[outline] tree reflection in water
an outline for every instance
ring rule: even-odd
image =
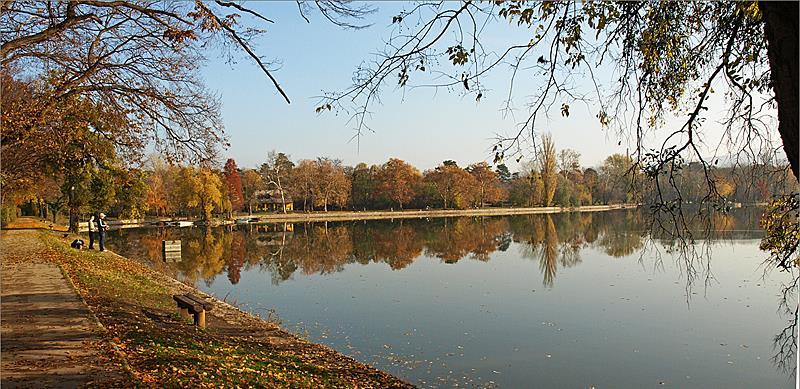
[[[588,247],[596,248],[615,258],[629,256],[643,249],[648,237],[668,249],[673,242],[668,236],[649,236],[641,212],[633,210],[611,212],[516,216],[512,217],[469,217],[422,220],[331,222],[325,223],[271,224],[188,229],[150,228],[114,231],[111,242],[118,251],[134,258],[147,259],[156,267],[169,272],[188,283],[193,284],[200,280],[210,284],[218,274],[225,272],[231,284],[238,284],[242,271],[257,267],[272,274],[273,282],[280,283],[299,271],[307,275],[341,272],[347,264],[385,263],[393,270],[402,270],[421,257],[438,258],[444,263],[453,264],[465,258],[488,262],[493,252],[507,250],[513,242],[518,244],[523,257],[538,260],[544,286],[553,287],[559,267],[568,268],[581,264],[581,250]],[[755,225],[753,211],[714,216],[715,231],[709,235],[709,241],[760,237],[760,231],[738,227]],[[182,240],[182,262],[164,264],[161,260],[161,240]]]
[[[293,224],[273,224],[181,229],[171,228],[149,228],[115,231],[111,232],[111,245],[117,251],[129,257],[148,260],[152,266],[190,284],[202,281],[209,285],[224,271],[231,284],[238,284],[242,272],[255,268],[269,272],[273,283],[277,284],[289,279],[299,271],[305,275],[341,272],[348,264],[382,263],[394,270],[402,270],[421,258],[433,258],[448,264],[454,264],[465,259],[489,261],[495,251],[506,251],[514,243],[519,248],[521,256],[538,262],[544,287],[554,287],[559,267],[568,268],[580,265],[582,249],[590,248],[601,251],[615,259],[649,251],[649,242],[656,248],[668,251],[686,249],[675,237],[649,229],[643,211],[623,211],[503,217],[478,217],[365,221]],[[731,213],[713,215],[710,223],[688,226],[702,232],[704,239],[701,245],[708,250],[713,245],[732,240],[761,238],[762,233],[756,226],[761,209],[741,209]],[[776,366],[790,367],[795,350],[794,319],[791,325],[775,337]],[[182,240],[182,261],[175,263],[164,263],[161,259],[161,240]],[[793,310],[784,298],[784,310],[791,315]],[[694,270],[687,268],[687,275]]]

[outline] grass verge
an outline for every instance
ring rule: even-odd
[[[107,331],[109,339],[119,357],[126,361],[134,378],[130,386],[175,387],[355,387],[406,387],[410,385],[390,375],[355,361],[326,347],[309,343],[283,331],[272,324],[255,319],[243,313],[239,316],[214,316],[216,309],[208,316],[208,330],[201,330],[182,320],[177,313],[171,296],[181,291],[175,285],[164,281],[163,277],[144,265],[113,254],[70,249],[64,240],[43,231],[40,236],[51,253],[47,257],[59,264]]]

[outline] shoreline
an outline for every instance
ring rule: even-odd
[[[638,208],[639,204],[621,204],[619,205],[607,205],[572,207],[492,208],[468,209],[438,210],[365,211],[349,211],[321,213],[317,212],[311,213],[301,213],[253,215],[252,218],[258,218],[260,222],[304,222],[327,221],[348,221],[392,219],[427,218],[457,217],[462,216],[497,216],[564,213],[577,212],[591,212]],[[251,216],[243,216],[239,218],[248,218]]]
[[[282,223],[302,223],[315,222],[377,220],[410,219],[456,217],[501,216],[540,214],[549,214],[579,212],[596,212],[640,208],[641,204],[617,204],[615,205],[601,205],[570,207],[517,207],[437,210],[353,211],[307,212],[309,213],[296,212],[284,214],[280,213],[255,213],[251,215],[243,215],[235,216],[231,219],[215,219],[209,224],[213,226],[243,224]],[[154,219],[124,220],[109,221],[109,225],[115,229],[154,226],[160,223],[191,222],[195,226],[206,225],[201,221],[190,221],[186,218],[152,218]],[[245,223],[237,223],[237,220],[249,220]],[[81,226],[81,233],[87,230],[85,226]]]
[[[3,233],[3,239],[13,236],[26,236],[43,244],[47,253],[45,261],[58,265],[68,281],[99,324],[108,356],[130,373],[135,386],[195,386],[198,382],[228,387],[244,384],[248,386],[307,387],[415,387],[410,382],[339,352],[326,345],[310,341],[288,331],[279,324],[268,320],[168,275],[141,262],[110,251],[104,252],[69,249],[69,243],[76,235],[61,236],[45,229],[24,228]],[[172,295],[190,293],[201,297],[212,306],[207,312],[208,328],[200,329],[180,319]],[[21,261],[36,261],[29,251]],[[172,360],[171,364],[162,364],[162,360]]]

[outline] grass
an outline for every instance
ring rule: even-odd
[[[376,387],[408,386],[404,382],[336,353],[329,349],[303,341],[265,322],[254,324],[245,320],[232,324],[209,317],[209,330],[201,330],[183,321],[177,313],[171,296],[176,293],[175,286],[167,284],[148,267],[116,255],[91,251],[80,251],[69,248],[65,241],[48,233],[41,232],[40,237],[52,253],[48,258],[59,263],[107,330],[109,340],[121,358],[125,359],[134,377],[133,386],[168,387],[247,387],[251,386],[285,388],[306,387]]]

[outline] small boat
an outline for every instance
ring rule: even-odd
[[[250,219],[248,218],[240,218],[235,220],[235,224],[239,225],[240,224],[246,224],[250,223]]]
[[[178,227],[189,227],[194,225],[194,222],[190,221],[178,221],[177,224]]]

